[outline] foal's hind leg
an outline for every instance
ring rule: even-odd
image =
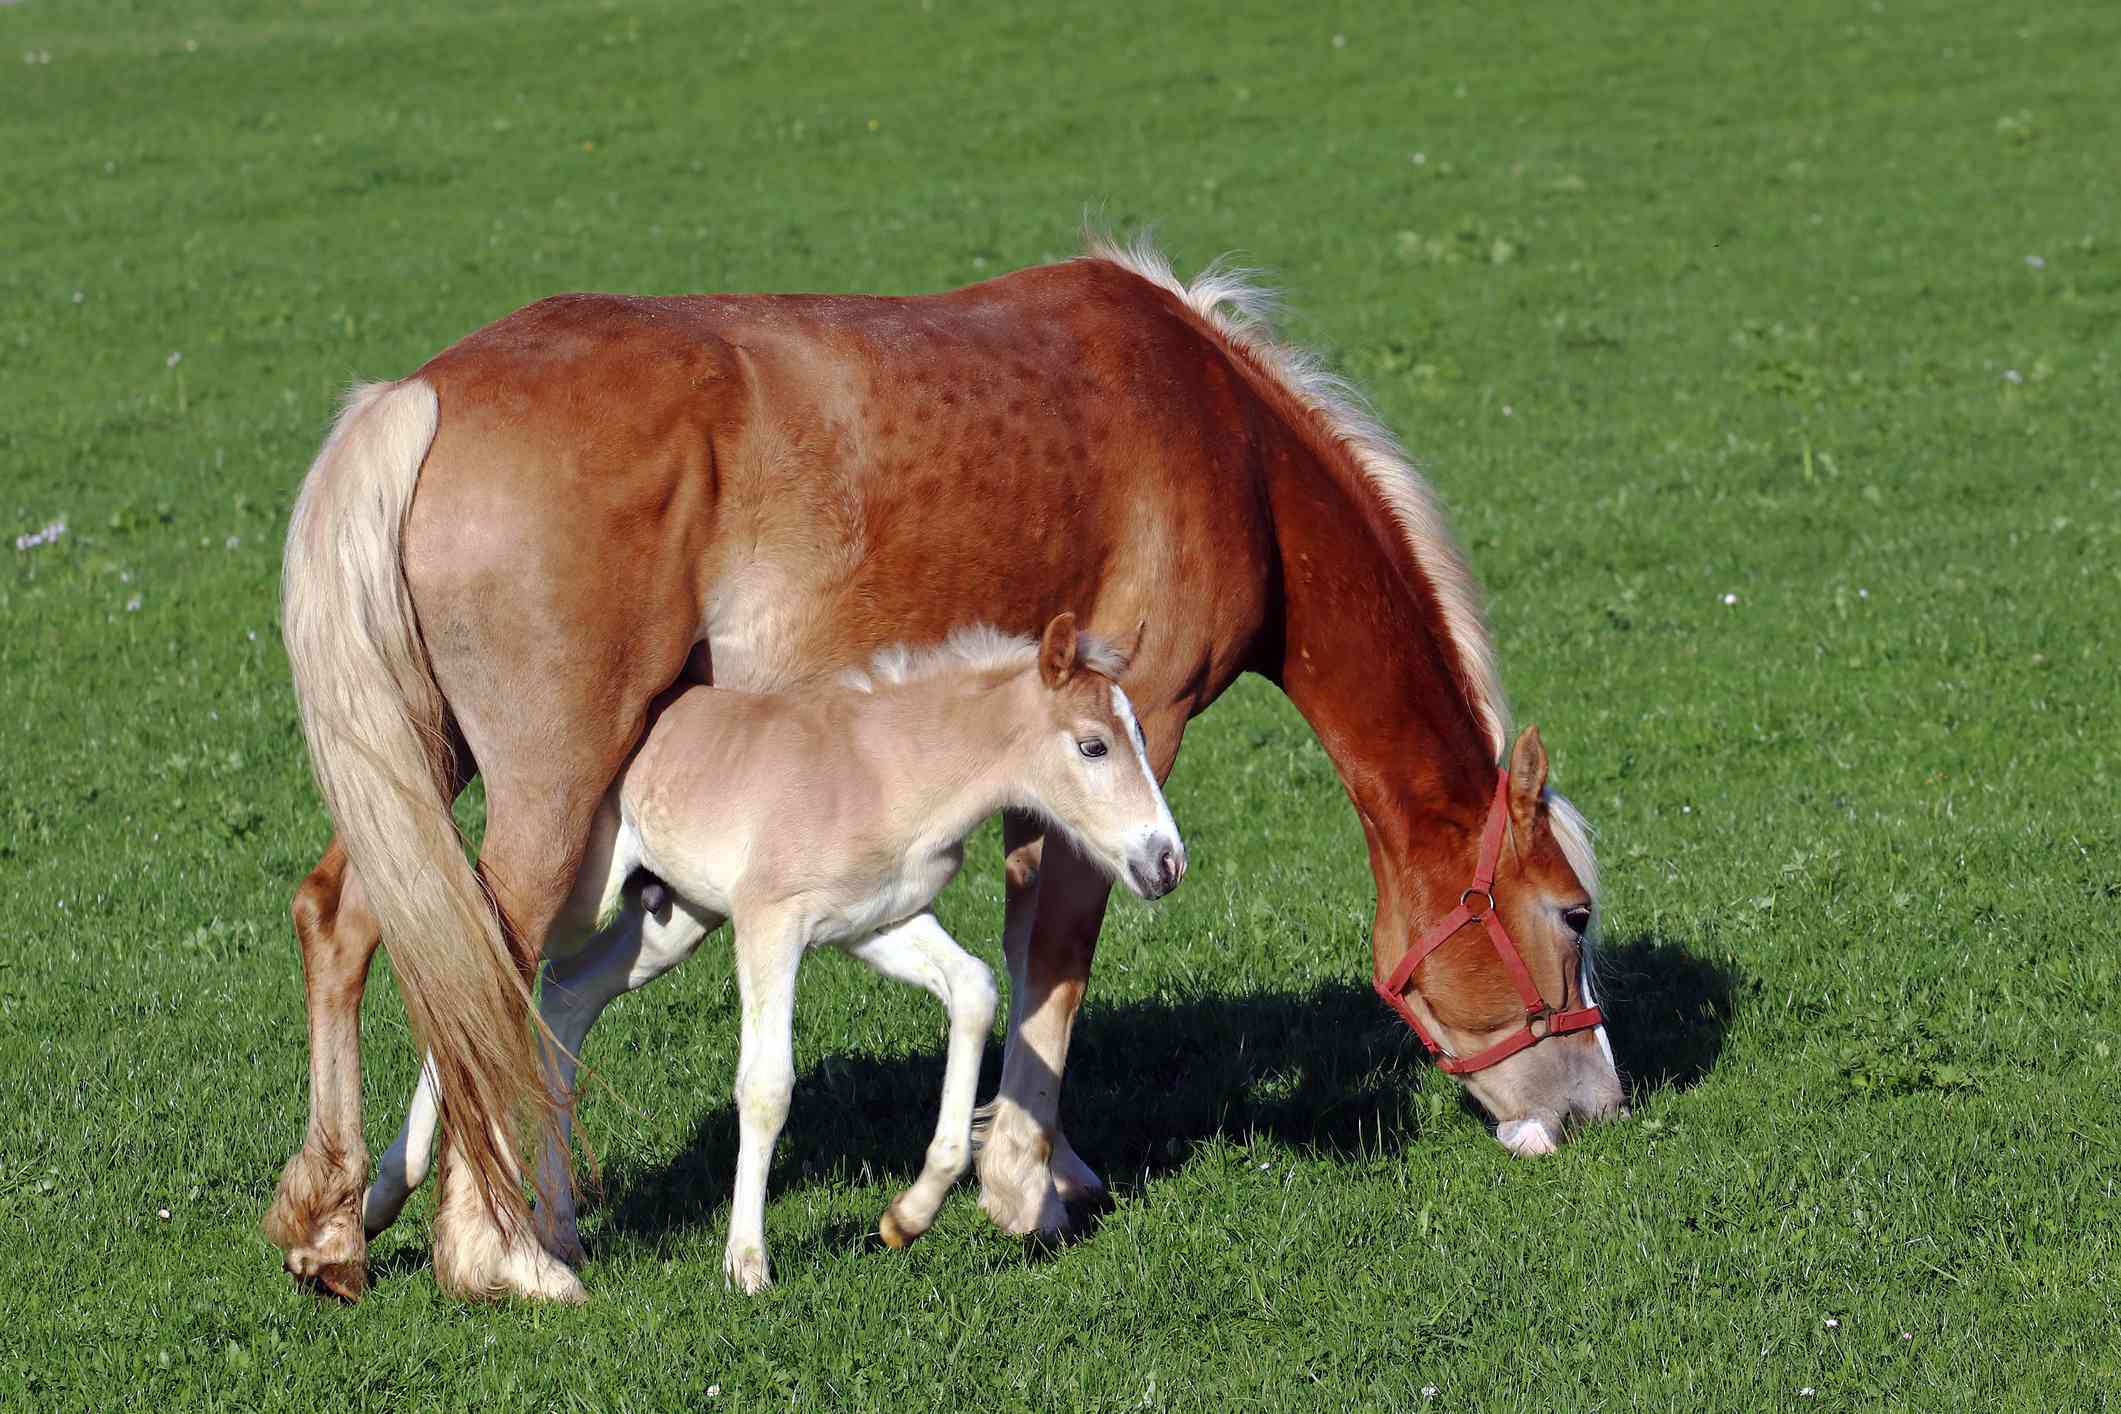
[[[653,911],[630,905],[614,923],[573,956],[547,962],[538,1005],[550,1038],[540,1038],[547,1083],[559,1108],[559,1135],[550,1137],[542,1148],[537,1224],[547,1251],[578,1268],[586,1256],[579,1237],[574,1191],[567,1172],[565,1144],[572,1130],[578,1064],[588,1033],[604,1009],[619,996],[641,988],[686,960],[722,921],[718,916],[694,912],[681,902],[666,896]]]
[[[886,976],[924,988],[942,1001],[951,1016],[938,1120],[920,1176],[888,1208],[878,1224],[881,1237],[891,1247],[904,1247],[923,1234],[932,1224],[943,1200],[970,1165],[972,1115],[982,1051],[992,1028],[997,999],[990,969],[959,947],[931,913],[924,913],[845,948]]]

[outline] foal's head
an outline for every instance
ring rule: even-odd
[[[1186,868],[1185,849],[1146,755],[1147,746],[1127,698],[1115,679],[1126,669],[1125,657],[1095,638],[1078,633],[1074,615],[1065,612],[1051,621],[1040,639],[1035,673],[1025,675],[1038,716],[1022,766],[1021,784],[1031,804],[1064,828],[1089,857],[1143,898],[1158,899],[1176,887]]]

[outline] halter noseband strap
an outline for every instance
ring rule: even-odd
[[[1557,1011],[1546,1004],[1498,913],[1492,887],[1508,816],[1509,773],[1500,770],[1471,885],[1462,892],[1458,906],[1408,950],[1388,976],[1374,980],[1375,991],[1406,1021],[1437,1061],[1439,1068],[1454,1075],[1486,1069],[1548,1037],[1602,1025],[1602,1014],[1595,1005],[1569,1011]],[[1416,969],[1430,955],[1473,921],[1482,923],[1498,956],[1525,1004],[1526,1020],[1516,1033],[1469,1057],[1457,1057],[1447,1053],[1406,1000]],[[1545,1019],[1545,1031],[1534,1032],[1532,1023]]]

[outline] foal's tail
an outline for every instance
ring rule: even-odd
[[[545,1100],[526,1016],[530,997],[491,900],[470,865],[450,810],[455,788],[447,704],[431,670],[402,567],[402,540],[414,489],[438,423],[438,399],[431,385],[417,379],[354,388],[305,481],[291,518],[283,567],[282,630],[315,777],[373,908],[418,1041],[433,1058],[444,1131],[457,1159],[473,1164],[493,1215],[505,1224],[526,1216],[515,1149],[516,1122]]]

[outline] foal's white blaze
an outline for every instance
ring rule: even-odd
[[[1184,875],[1185,851],[1174,820],[1149,762],[1145,737],[1124,691],[1115,683],[1111,689],[1114,714],[1123,725],[1133,745],[1135,759],[1149,793],[1158,806],[1155,822],[1135,827],[1131,856],[1154,861],[1167,849],[1175,856],[1179,875]]]

